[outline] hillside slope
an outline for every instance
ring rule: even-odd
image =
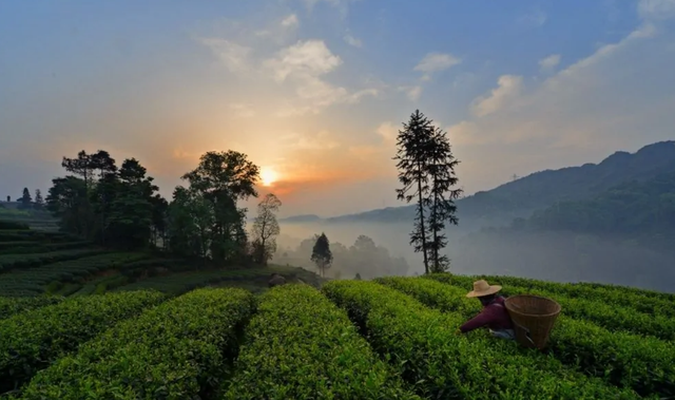
[[[556,170],[544,170],[501,185],[489,191],[482,191],[457,201],[460,223],[465,222],[471,225],[486,226],[508,224],[513,218],[529,216],[533,211],[545,208],[557,202],[589,199],[618,184],[629,181],[643,181],[651,179],[662,173],[675,170],[675,141],[665,141],[648,145],[633,153],[618,151],[597,164],[588,163],[581,166],[569,167]],[[413,221],[413,206],[383,208],[356,214],[345,215],[326,219],[330,223],[348,223],[352,222],[391,223]],[[293,223],[293,217],[281,222]]]
[[[497,273],[516,273],[521,276],[562,281],[597,281],[642,287],[672,292],[672,285],[675,280],[675,250],[672,245],[675,240],[675,171],[642,182],[634,181],[617,185],[590,199],[575,201],[566,201],[536,212],[529,219],[518,219],[509,227],[483,229],[463,237],[453,248],[451,255],[459,268]]]

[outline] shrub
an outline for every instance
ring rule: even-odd
[[[123,322],[106,332],[99,338],[81,347],[78,353],[61,359],[51,367],[39,373],[24,390],[23,399],[58,399],[108,398],[125,399],[152,398],[177,399],[203,398],[217,387],[221,379],[227,375],[227,369],[237,352],[238,346],[237,334],[253,313],[255,305],[254,297],[250,293],[237,289],[201,289],[168,301],[132,319]]]
[[[274,288],[262,295],[259,311],[247,329],[248,343],[243,347],[231,385],[223,398],[228,399],[348,399],[411,399],[417,397],[403,390],[401,382],[396,379],[389,368],[379,360],[349,320],[345,312],[339,309],[314,288],[306,285],[285,285]]]
[[[63,297],[57,296],[41,296],[37,297],[11,298],[0,297],[0,319],[4,319],[19,313],[43,307],[49,305],[55,304],[63,300]]]
[[[563,363],[577,367],[585,374],[603,379],[608,383],[622,387],[631,388],[642,395],[660,394],[664,396],[675,396],[675,347],[672,343],[650,337],[644,337],[624,332],[611,332],[590,322],[577,320],[561,315],[558,319],[548,344],[548,351]],[[472,312],[464,312],[455,306],[458,300],[463,303],[475,303],[478,308],[477,302],[463,297],[467,290],[424,279],[397,278],[388,281],[428,305],[446,311],[460,311],[460,315],[465,318],[472,316]],[[393,283],[397,280],[399,284]]]
[[[135,292],[131,293],[108,294],[104,296],[85,296],[68,299],[56,304],[16,315],[2,321],[0,325],[0,392],[15,389],[27,381],[39,370],[44,368],[56,359],[77,348],[79,344],[90,339],[119,321],[140,312],[144,307],[158,303],[165,298],[158,292]]]
[[[430,398],[460,398],[483,399],[503,398],[534,399],[550,398],[561,399],[594,399],[598,398],[629,399],[640,398],[634,392],[605,385],[601,382],[564,368],[556,360],[540,355],[534,350],[520,354],[513,343],[492,339],[485,335],[473,335],[468,337],[454,333],[464,320],[460,314],[453,313],[445,314],[429,309],[410,297],[374,282],[354,281],[332,281],[323,286],[323,291],[338,304],[348,310],[354,321],[362,327],[376,350],[383,355],[389,354],[392,364],[400,367],[402,375],[408,382],[415,383],[419,394]]]

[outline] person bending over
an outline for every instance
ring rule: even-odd
[[[457,333],[460,334],[466,333],[479,328],[487,327],[492,335],[495,337],[513,340],[515,339],[515,335],[513,323],[506,309],[504,302],[505,298],[497,293],[503,288],[499,285],[489,285],[487,281],[483,280],[479,280],[473,283],[473,290],[467,293],[466,297],[471,298],[477,298],[481,303],[483,307],[482,311],[476,316],[465,323],[458,329]]]

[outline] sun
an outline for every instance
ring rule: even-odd
[[[278,180],[278,176],[277,172],[273,169],[269,167],[262,167],[261,170],[260,175],[263,187],[264,186],[270,186],[273,184]]]

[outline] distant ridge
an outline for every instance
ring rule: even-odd
[[[615,185],[629,181],[642,181],[651,179],[661,173],[675,170],[675,141],[663,141],[644,146],[634,153],[623,151],[617,151],[597,164],[590,163],[553,170],[543,170],[504,184],[487,191],[481,191],[457,201],[458,215],[462,225],[462,219],[473,220],[479,225],[507,224],[515,218],[529,216],[533,211],[551,206],[559,201],[588,199]],[[287,218],[281,221],[288,223],[317,222],[336,223],[391,223],[412,221],[414,206],[402,206],[379,209],[322,219],[314,214]]]
[[[308,214],[304,215],[300,215],[283,218],[279,219],[279,222],[290,223],[299,223],[316,222],[322,220],[322,218],[317,215],[311,214]]]

